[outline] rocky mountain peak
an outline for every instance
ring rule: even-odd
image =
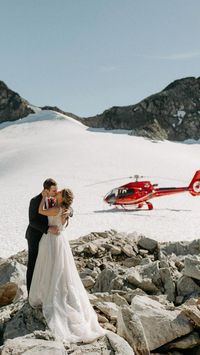
[[[153,139],[167,139],[177,141],[182,141],[188,139],[200,139],[200,78],[188,77],[173,82],[160,92],[146,98],[137,104],[121,107],[113,107],[99,115],[92,117],[85,118],[84,122],[87,126],[109,129],[124,129],[131,130],[131,134],[134,135],[144,136]]]
[[[23,117],[25,117],[29,114],[34,112],[33,111],[28,105],[27,101],[20,97],[20,95],[8,88],[8,86],[2,81],[0,81],[0,123],[7,121],[13,121]]]
[[[175,89],[182,90],[187,89],[189,85],[193,87],[198,86],[199,88],[200,82],[200,78],[190,77],[185,77],[187,78],[178,79],[169,84],[163,91],[166,91],[171,89]]]

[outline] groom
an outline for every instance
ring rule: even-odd
[[[28,295],[30,289],[34,268],[38,253],[39,242],[43,234],[47,234],[49,232],[52,234],[59,235],[58,226],[48,226],[48,217],[42,215],[38,213],[38,209],[42,198],[42,192],[40,194],[32,198],[30,202],[29,211],[29,223],[28,227],[26,231],[26,237],[28,244],[28,258],[27,273],[26,277],[27,281],[27,287]],[[57,184],[55,180],[49,178],[44,181],[43,187],[48,196],[52,198],[56,197],[57,191]],[[50,203],[51,203],[52,199],[46,200],[47,208],[51,207]]]

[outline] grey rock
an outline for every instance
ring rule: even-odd
[[[113,279],[112,280],[110,285],[110,289],[113,290],[122,290],[124,285],[124,281],[123,277],[119,276]]]
[[[173,311],[167,310],[164,305],[161,305],[160,303],[145,296],[137,296],[133,298],[131,305],[134,314],[138,316],[140,320],[143,327],[145,336],[150,350],[154,350],[167,343],[173,340],[189,333],[193,330],[193,328],[186,316],[178,309]]]
[[[138,246],[143,249],[145,249],[151,252],[153,252],[158,246],[158,242],[150,238],[149,238],[142,236],[138,241]]]
[[[129,257],[131,257],[135,255],[135,251],[134,253],[132,246],[128,244],[127,244],[123,246],[122,247],[122,252]]]
[[[147,292],[154,293],[158,292],[158,286],[160,285],[161,281],[160,274],[158,266],[158,262],[154,262],[154,263],[142,265],[139,265],[135,267],[131,268],[126,271],[126,277],[127,281],[135,286],[140,288],[144,291]]]
[[[15,313],[9,321],[5,324],[4,335],[4,340],[14,338],[32,333],[36,330],[40,330],[44,331],[46,328],[46,323],[43,316],[42,312],[40,308],[36,309],[34,309],[27,303],[23,304],[22,308],[18,310],[16,314]]]
[[[2,286],[6,284],[7,283],[15,283],[17,286],[17,294],[16,292],[15,300],[22,298],[26,299],[27,295],[26,282],[26,266],[17,262],[17,261],[7,259],[9,260],[4,260],[0,265],[0,286]]]
[[[144,249],[139,249],[139,254],[144,257],[146,257],[148,254],[149,253],[148,250]]]
[[[85,288],[87,289],[91,289],[94,285],[95,284],[95,280],[90,276],[85,276],[87,277],[82,278],[82,282]]]
[[[98,246],[91,242],[90,242],[84,246],[84,252],[89,254],[93,255],[97,254],[98,250]]]
[[[200,253],[200,239],[198,239],[190,242],[184,241],[177,242],[173,242],[161,243],[160,246],[160,251],[166,255],[168,255],[175,254],[176,256],[183,255],[199,255]]]
[[[95,307],[99,309],[102,313],[104,313],[106,317],[107,317],[111,320],[117,320],[118,312],[119,312],[119,308],[115,303],[111,302],[97,302],[96,304],[95,302]]]
[[[121,307],[125,305],[129,306],[128,305],[128,303],[126,299],[118,294],[119,293],[116,293],[112,295],[112,300],[117,306]]]
[[[200,338],[198,332],[193,332],[188,335],[182,338],[172,342],[169,344],[167,346],[168,349],[190,349],[200,344]]]
[[[177,292],[178,296],[190,296],[193,294],[200,294],[200,288],[193,280],[193,279],[187,276],[183,276],[179,278],[177,282]]]
[[[116,271],[112,270],[114,269],[106,268],[99,274],[96,280],[96,282],[93,288],[93,292],[103,292],[110,291],[111,289],[111,281],[118,276]]]
[[[180,308],[182,312],[182,314],[186,315],[186,316],[195,326],[200,327],[200,316],[199,301],[197,301],[196,304],[190,304],[190,302],[184,304],[180,306]]]
[[[122,251],[122,249],[120,247],[116,246],[111,246],[110,251],[112,255],[120,255]]]
[[[61,342],[57,341],[49,341],[40,339],[36,339],[28,337],[18,337],[16,338],[7,340],[4,345],[2,350],[1,355],[6,355],[10,354],[15,355],[25,354],[30,355],[66,355],[66,351],[63,344]]]
[[[116,355],[134,355],[134,351],[133,350],[127,342],[123,338],[116,334],[110,331],[107,331],[107,338],[108,338],[110,343],[112,347],[115,352]]]
[[[147,341],[142,324],[138,316],[128,307],[125,306],[120,309],[118,318],[117,327],[117,334],[126,339],[134,351],[136,355],[150,355],[150,353]]]
[[[174,302],[175,298],[175,283],[172,278],[169,268],[160,268],[160,272],[161,280],[163,284],[165,292],[169,301]]]
[[[139,255],[137,256],[133,256],[129,258],[127,258],[123,261],[123,265],[127,267],[133,267],[140,264],[140,263],[142,259],[143,258]]]
[[[143,296],[143,295],[147,295],[144,291],[139,288],[137,288],[133,290],[127,290],[126,294],[124,296],[125,299],[127,300],[128,304],[131,304],[132,299],[136,296],[138,295]]]
[[[199,258],[185,257],[184,267],[183,274],[186,276],[188,276],[198,280],[200,280],[200,260]]]
[[[165,344],[170,342],[175,339],[185,335],[191,332],[193,328],[191,324],[185,315],[181,313],[181,310],[166,310],[165,306],[154,300],[153,300],[146,296],[137,296],[132,299],[131,307],[134,314],[140,319],[148,346],[151,351],[156,349]]]
[[[14,282],[18,284],[18,285],[23,284],[25,284],[26,268],[25,266],[21,264],[16,261],[4,261],[0,266],[0,285],[2,285],[8,282]]]

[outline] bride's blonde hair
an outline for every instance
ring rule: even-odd
[[[63,200],[61,204],[61,207],[63,207],[67,209],[70,207],[73,201],[74,197],[73,193],[70,189],[66,188],[67,189],[63,189],[62,192],[62,196]]]

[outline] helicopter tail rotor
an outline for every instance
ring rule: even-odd
[[[189,185],[188,190],[193,196],[200,195],[200,170],[197,170],[192,180]]]

